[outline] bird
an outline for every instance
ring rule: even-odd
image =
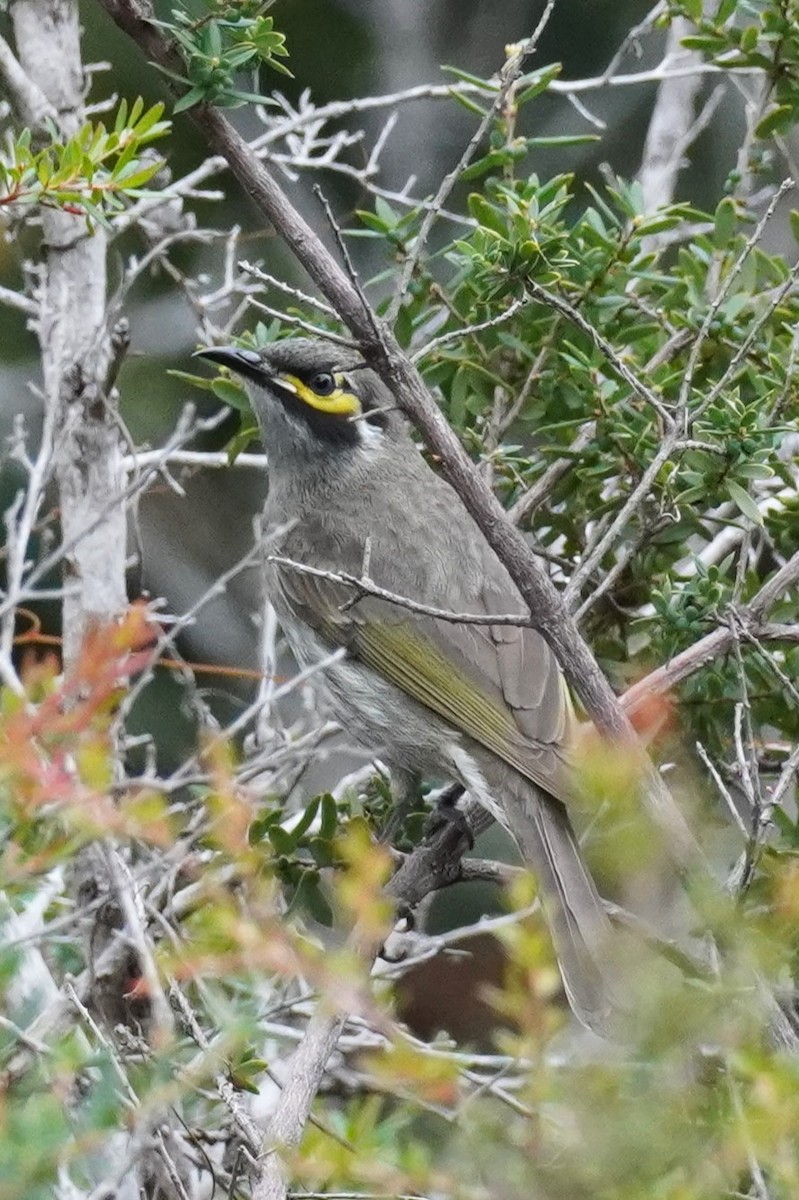
[[[569,1006],[582,1025],[604,1036],[615,1006],[608,952],[613,929],[571,823],[569,808],[580,795],[573,745],[577,722],[562,670],[544,637],[528,624],[485,623],[485,617],[526,612],[519,590],[452,487],[423,457],[391,392],[355,349],[318,338],[290,337],[261,346],[219,345],[202,348],[197,354],[242,378],[258,422],[268,461],[266,592],[300,668],[326,664],[318,674],[335,718],[356,741],[386,764],[401,793],[421,778],[445,780],[465,787],[515,839],[523,862],[534,873]],[[367,578],[392,598],[352,588],[341,576]],[[482,624],[446,618],[466,614],[484,619]],[[394,597],[416,602],[413,610]]]

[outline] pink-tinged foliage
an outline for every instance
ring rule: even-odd
[[[2,858],[6,873],[13,864],[13,876],[47,869],[78,842],[107,833],[161,844],[170,839],[170,826],[160,799],[140,792],[114,795],[114,716],[131,678],[153,664],[156,628],[143,604],[136,604],[113,624],[91,626],[85,636],[77,659],[67,674],[60,677],[54,655],[23,664],[24,698],[5,691],[0,714],[0,800],[11,829]]]

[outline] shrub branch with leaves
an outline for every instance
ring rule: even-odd
[[[120,104],[112,130],[107,131],[102,123],[86,123],[74,136],[61,143],[55,133],[50,143],[40,149],[32,149],[32,131],[25,129],[12,145],[7,160],[0,159],[0,206],[37,205],[60,209],[73,215],[83,215],[104,223],[110,213],[124,209],[124,200],[146,196],[144,185],[153,179],[163,164],[160,160],[143,161],[139,155],[143,147],[167,134],[171,123],[160,119],[164,110],[163,104],[157,104],[145,111],[142,99],[138,97],[129,110],[125,99]]]

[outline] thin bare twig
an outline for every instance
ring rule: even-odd
[[[259,311],[279,320],[284,324],[301,330],[311,336],[329,341],[334,344],[353,348],[357,345],[353,340],[335,332],[314,324],[294,314],[287,313],[281,309],[277,309],[250,295],[249,305]]]
[[[324,301],[296,287],[290,285],[276,277],[266,272],[256,264],[241,259],[239,266],[242,271],[262,283],[276,287],[280,290],[298,300],[302,303],[308,305],[329,316],[336,317],[335,310]]]
[[[453,623],[483,625],[531,626],[530,614],[490,614],[460,613],[424,604],[380,587],[365,575],[357,576],[342,572],[335,572],[318,568],[276,555],[268,555],[267,561],[307,575],[352,588],[356,593],[355,598],[346,602],[346,607],[350,608],[364,595],[370,595],[412,612]]]
[[[644,383],[642,379],[631,370],[608,341],[583,315],[577,308],[562,297],[539,285],[533,279],[528,279],[525,286],[530,295],[544,305],[556,310],[567,318],[586,334],[607,359],[611,366],[638,397],[642,400],[659,416],[667,430],[671,430],[675,422],[674,414],[666,407],[656,393]]]
[[[231,461],[228,451],[197,451],[163,448],[146,451],[138,451],[133,455],[124,456],[121,463],[127,473],[145,468],[155,467],[165,469],[181,466],[193,468],[218,469],[246,468],[266,472],[268,465],[268,457],[264,454],[241,452]]]
[[[696,745],[697,753],[710,774],[735,823],[746,841],[749,837],[749,830],[744,822],[732,797],[718,770],[710,758],[703,744],[697,741]]]
[[[39,305],[36,300],[10,288],[4,286],[0,286],[0,303],[8,307],[16,309],[24,313],[29,317],[36,318],[39,313]]]
[[[474,334],[507,322],[515,316],[524,306],[526,301],[522,299],[516,299],[506,309],[496,316],[485,321],[451,330],[434,338],[411,355],[411,361],[416,363],[433,351],[448,343]]]

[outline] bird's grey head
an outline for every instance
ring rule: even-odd
[[[392,397],[376,375],[364,363],[358,352],[319,339],[293,338],[256,349],[231,346],[209,347],[198,354],[229,369],[243,378],[270,457],[270,472],[283,466],[295,466],[299,460],[322,462],[345,461],[360,450],[374,450],[398,432],[399,418],[389,412],[393,407]]]

